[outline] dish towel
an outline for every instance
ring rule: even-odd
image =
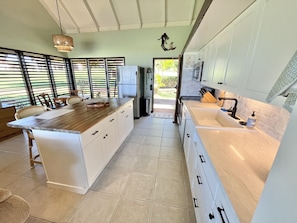
[[[297,99],[297,50],[281,74],[272,88],[266,99],[267,102],[270,102],[275,98],[280,95],[287,97],[287,98],[283,106],[286,109],[290,112],[292,112],[293,107]]]

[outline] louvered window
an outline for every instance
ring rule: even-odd
[[[124,66],[124,58],[95,58],[93,59],[71,59],[72,68],[77,90],[83,90],[85,96],[96,97],[100,94],[100,96],[105,97],[117,97],[117,89],[116,85],[117,73],[117,66]]]
[[[14,106],[18,109],[30,105],[40,104],[36,96],[42,93],[46,93],[50,95],[51,99],[64,95],[69,95],[70,89],[82,90],[85,98],[93,98],[99,95],[103,97],[117,97],[116,78],[117,80],[117,66],[124,66],[124,58],[103,58],[81,59],[66,59],[54,56],[50,56],[41,54],[8,49],[0,48],[0,100],[3,107]]]
[[[117,68],[118,66],[122,66],[124,65],[124,61],[123,58],[107,58],[106,61],[107,66],[108,82],[110,97],[117,97],[118,93],[117,92],[116,82],[117,78]]]
[[[105,64],[105,60],[103,59],[89,59],[90,73],[91,73],[92,81],[92,88],[94,96],[95,97],[99,96],[106,97],[108,96],[107,86],[106,73]]]
[[[71,60],[73,73],[76,85],[77,90],[79,90],[83,93],[84,97],[91,97],[91,93],[89,81],[89,76],[88,71],[87,60],[85,59],[73,59]]]
[[[12,50],[0,49],[0,100],[2,104],[2,107],[15,106],[17,109],[31,104],[26,87],[20,63],[18,54]]]
[[[50,79],[49,74],[49,70],[47,64],[46,59],[44,55],[29,53],[24,53],[23,55],[24,65],[25,71],[28,77],[31,86],[30,89],[34,97],[34,99],[39,106],[40,102],[35,97],[42,93],[46,93],[49,94],[50,98],[54,97]]]
[[[52,74],[54,82],[55,89],[56,93],[56,97],[63,95],[69,95],[70,90],[70,86],[69,83],[70,83],[64,59],[63,58],[55,57],[50,57],[50,69],[52,70]]]

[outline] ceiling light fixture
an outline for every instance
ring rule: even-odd
[[[59,24],[61,32],[61,34],[53,34],[52,37],[54,45],[54,47],[56,47],[59,52],[70,52],[74,47],[73,38],[69,36],[63,34],[62,28],[61,21],[58,4],[58,0],[56,0],[57,11],[58,13]]]

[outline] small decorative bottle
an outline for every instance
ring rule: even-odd
[[[253,112],[248,118],[247,122],[246,127],[250,128],[254,128],[254,127],[256,123],[256,118],[255,111],[253,111]]]

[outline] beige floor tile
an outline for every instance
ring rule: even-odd
[[[106,168],[97,179],[94,183],[91,188],[91,190],[96,191],[109,193],[117,195],[121,194],[125,186],[128,179],[128,174],[126,171],[113,169],[108,169]]]
[[[164,123],[152,123],[151,127],[150,128],[150,129],[159,130],[163,130],[164,125],[162,124]]]
[[[133,143],[137,143],[142,144],[144,141],[146,136],[140,135],[134,135],[132,134],[131,136],[130,134],[126,140],[126,142]]]
[[[180,139],[176,138],[178,139],[174,138],[167,138],[163,137],[161,142],[161,146],[174,147],[181,147],[181,144]]]
[[[142,201],[134,200],[125,198],[121,198],[111,219],[110,223],[144,223],[148,222],[149,213],[150,207],[150,203]]]
[[[165,119],[159,118],[153,118],[151,122],[154,124],[162,124],[162,126],[165,122]]]
[[[130,174],[126,185],[124,190],[122,194],[123,197],[133,198],[141,200],[152,200],[152,198],[155,182],[155,176],[137,173],[133,173],[131,174]]]
[[[165,129],[165,128],[164,126],[163,133],[163,137],[170,138],[174,138],[178,139],[180,138],[179,133],[179,132],[175,130],[170,128],[171,129]]]
[[[153,145],[160,146],[161,142],[162,137],[161,139],[161,137],[153,136],[146,136],[143,142],[143,144],[149,145]]]
[[[18,180],[19,178],[19,176],[5,173],[6,172],[0,172],[0,186],[1,188],[5,188],[10,184]]]
[[[116,153],[107,165],[107,168],[112,169],[127,170],[131,170],[133,166],[136,159],[136,156],[132,156],[128,154],[129,155]]]
[[[25,223],[51,223],[51,222],[38,218],[37,218],[30,216],[26,221]]]
[[[183,153],[182,153],[180,148],[178,147],[173,147],[161,146],[160,157],[162,159],[167,159],[171,160],[182,161],[183,157]]]
[[[189,222],[190,223],[199,223],[201,222],[197,222],[196,219],[195,213],[194,209],[192,210],[188,210]]]
[[[28,200],[31,205],[31,215],[39,218],[48,220],[54,222],[69,222],[69,221],[81,203],[83,198],[83,195],[75,193],[44,187],[38,187],[31,196]]]
[[[125,155],[137,155],[139,150],[140,144],[136,143],[124,143],[119,150],[118,153],[122,155],[122,154]]]
[[[157,158],[159,157],[160,150],[160,146],[158,145],[141,145],[139,149],[138,156],[154,157]]]
[[[24,177],[20,177],[18,180],[8,186],[12,193],[20,196],[30,203],[31,209],[31,216],[43,219],[54,222],[68,222],[78,207],[82,200],[83,196],[79,194],[56,189],[48,188],[45,182],[34,180],[32,178]]]
[[[25,157],[24,157],[16,162],[6,167],[3,171],[10,174],[17,175],[23,175],[27,172],[30,171],[31,167],[30,165],[29,156]]]
[[[157,203],[171,205],[181,207],[186,207],[186,198],[184,184],[181,182],[176,180],[160,178],[157,178],[155,187],[154,198],[154,202]]]
[[[35,167],[33,168],[31,168],[24,173],[23,176],[30,177],[37,180],[46,181],[46,176],[43,165],[41,164],[35,164]]]
[[[179,181],[182,183],[184,183],[184,178],[183,165],[181,161],[166,160],[160,159],[158,164],[157,177],[159,178],[163,178],[172,179],[178,181]]]
[[[188,223],[189,221],[188,213],[187,209],[178,208],[174,207],[167,206],[156,204],[154,204],[152,208],[151,218],[150,219],[149,223]]]
[[[28,156],[26,154],[12,153],[13,152],[0,151],[0,171],[5,171],[5,169],[15,165],[22,160]]]
[[[136,136],[144,136],[148,134],[149,130],[148,128],[138,127],[136,127],[132,130],[131,135]]]
[[[132,169],[133,172],[148,174],[152,175],[156,175],[157,171],[158,162],[158,158],[156,157],[140,156],[138,156],[137,155],[136,160]]]
[[[162,136],[163,132],[163,130],[161,129],[150,129],[147,135],[150,136],[155,136],[159,137]]]
[[[119,198],[118,196],[110,195],[107,194],[90,191],[91,192],[88,192],[83,201],[81,205],[74,215],[70,222],[75,223],[85,223],[83,222],[92,223],[96,223],[100,221],[100,223],[108,223],[110,220],[116,206],[118,202]]]

